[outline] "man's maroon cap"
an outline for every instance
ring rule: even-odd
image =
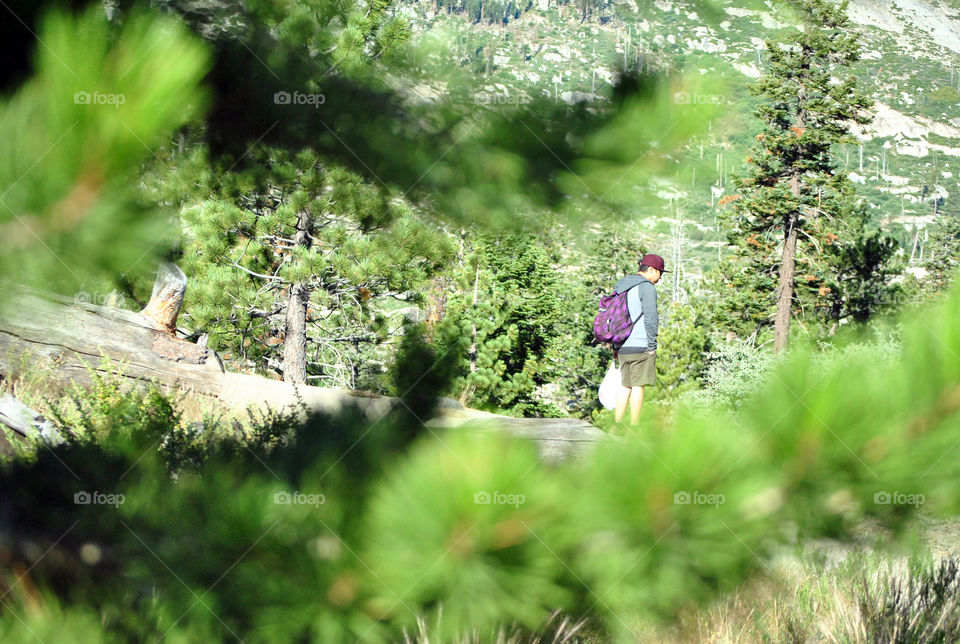
[[[665,264],[664,260],[661,256],[654,254],[645,254],[639,261],[640,266],[647,266],[655,268],[661,273],[670,272],[670,271],[665,270]]]

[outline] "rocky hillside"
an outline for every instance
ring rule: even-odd
[[[569,103],[596,99],[627,65],[675,73],[686,70],[709,76],[723,87],[722,93],[701,96],[677,95],[675,101],[712,101],[724,106],[725,121],[710,124],[709,134],[693,144],[685,158],[676,159],[676,175],[656,192],[670,200],[649,205],[642,224],[667,254],[680,245],[688,274],[695,275],[716,262],[723,245],[713,217],[716,201],[732,189],[731,175],[738,171],[757,127],[751,115],[755,103],[746,90],[747,83],[762,74],[764,40],[787,26],[769,4],[748,0],[723,0],[712,3],[663,0],[580,1],[570,4],[539,0],[522,5],[462,0],[451,4],[405,0],[396,10],[409,17],[420,38],[439,32],[451,35],[452,56],[483,79],[483,90],[474,97],[477,104],[522,102],[535,95]],[[862,145],[839,151],[879,223],[898,236],[914,266],[919,265],[929,224],[947,208],[960,213],[960,0],[852,0],[848,11],[863,39],[863,58],[855,71],[876,101],[876,121],[860,135]]]

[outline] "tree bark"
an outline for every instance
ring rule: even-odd
[[[792,308],[793,288],[795,273],[796,252],[798,231],[798,223],[795,216],[791,215],[787,224],[783,252],[781,261],[775,322],[774,352],[779,353],[786,349],[788,345],[790,320]]]
[[[181,269],[174,264],[165,262],[160,265],[152,292],[151,299],[141,313],[148,322],[156,329],[174,335],[176,330],[176,322],[182,305],[187,283],[187,278]]]
[[[290,288],[285,321],[283,381],[298,384],[305,384],[307,380],[306,365],[306,334],[307,312],[310,295],[309,285],[303,283],[293,283]],[[294,240],[297,246],[308,248],[312,245],[310,234],[313,222],[308,212],[300,211],[298,218]]]
[[[309,300],[309,292],[306,286],[300,283],[291,285],[287,308],[284,345],[283,377],[285,382],[300,384],[306,383],[306,320],[307,304]]]

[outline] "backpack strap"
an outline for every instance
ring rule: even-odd
[[[642,282],[630,287],[625,291],[624,290],[623,294],[627,294],[628,293],[635,288],[637,288]],[[639,315],[634,319],[633,320],[633,324],[637,324],[636,323],[640,318],[643,314],[642,307]],[[628,312],[629,310],[629,301],[628,303]]]

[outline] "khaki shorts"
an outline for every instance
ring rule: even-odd
[[[655,358],[655,354],[650,354],[645,352],[637,354],[620,354],[619,361],[621,372],[621,382],[623,387],[633,387],[654,385],[656,381]]]

